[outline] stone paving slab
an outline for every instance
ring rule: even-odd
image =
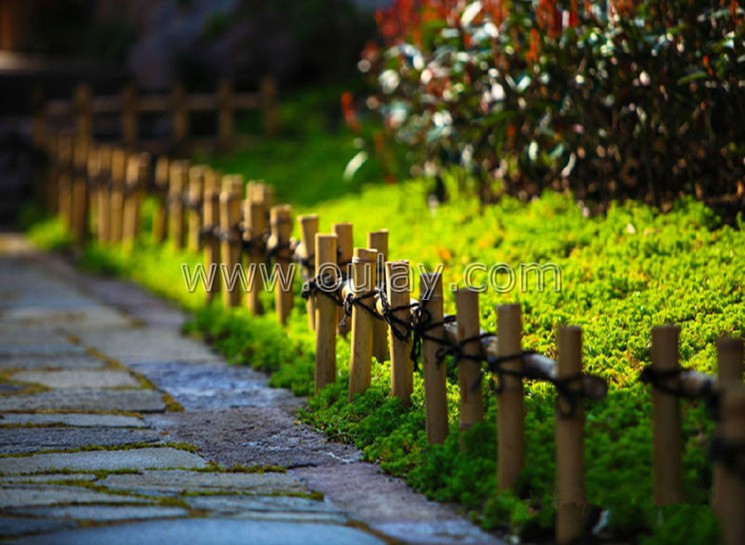
[[[304,524],[275,521],[216,519],[188,519],[184,520],[150,521],[121,526],[84,529],[62,532],[49,536],[36,536],[11,541],[20,545],[102,545],[140,545],[150,543],[167,543],[197,545],[214,545],[217,541],[222,545],[296,545],[385,545],[385,542],[358,529],[339,525],[325,524]]]
[[[59,520],[45,520],[15,517],[0,516],[0,537],[12,537],[21,536],[29,534],[37,534],[71,529],[77,526],[73,521]]]
[[[123,427],[140,428],[145,426],[144,422],[139,418],[132,416],[105,414],[67,413],[56,414],[44,413],[18,414],[20,413],[8,413],[4,414],[0,414],[0,427],[7,425],[63,425],[73,427]]]
[[[67,342],[57,342],[53,343],[28,343],[4,344],[0,345],[0,357],[39,356],[51,357],[62,356],[83,356],[87,354],[85,347]]]
[[[140,388],[140,384],[129,372],[112,370],[102,371],[62,370],[60,371],[23,371],[12,374],[9,378],[14,381],[27,382],[33,383],[56,389],[67,388]]]
[[[147,416],[146,423],[168,432],[170,440],[187,442],[194,445],[209,458],[227,467],[238,465],[254,466],[259,465],[273,465],[287,468],[324,465],[334,466],[359,460],[360,454],[354,447],[329,441],[324,435],[305,426],[300,426],[292,413],[281,407],[259,407],[208,411],[172,413]]]
[[[135,363],[130,366],[156,384],[168,384],[169,394],[187,410],[202,410],[243,407],[263,407],[283,404],[298,406],[301,401],[286,390],[268,388],[266,376],[246,366],[228,366],[223,362],[194,362],[177,361],[162,363]]]
[[[28,485],[15,485],[11,487],[4,486],[0,488],[0,509],[5,510],[12,508],[46,506],[61,504],[106,503],[147,503],[149,501],[130,496],[99,492],[82,487],[74,486],[50,486]]]
[[[276,495],[308,492],[307,488],[296,478],[284,473],[244,473],[230,472],[226,473],[204,472],[196,472],[180,470],[158,470],[135,474],[111,474],[99,483],[112,490],[124,490],[144,494],[177,494],[187,490],[197,492],[212,492],[219,491],[258,495]]]
[[[72,453],[56,453],[36,454],[28,456],[0,458],[0,473],[7,474],[23,474],[28,473],[51,472],[62,470],[81,471],[89,471],[100,470],[110,471],[126,469],[139,470],[173,468],[201,468],[207,465],[204,459],[197,455],[189,452],[168,447],[160,448],[142,448],[123,450],[84,451]]]
[[[71,506],[36,508],[12,509],[10,514],[24,515],[47,519],[68,519],[101,521],[118,521],[144,519],[175,518],[188,516],[188,511],[182,508],[174,507],[146,506],[136,506],[132,505],[122,506],[96,505],[88,505],[80,506]]]
[[[0,428],[0,454],[10,454],[29,453],[43,450],[60,449],[76,449],[87,446],[102,446],[106,447],[148,443],[157,443],[161,441],[161,435],[154,431],[145,429],[113,428],[100,427],[92,428],[63,428],[55,427],[47,428],[43,427],[29,428],[25,427],[11,428]]]
[[[80,473],[46,473],[48,474],[26,475],[0,476],[0,486],[4,486],[16,484],[35,484],[54,483],[59,484],[63,481],[77,482],[82,481],[94,481],[98,478],[94,474]]]
[[[23,412],[45,410],[96,411],[158,412],[165,410],[165,405],[159,392],[152,390],[104,390],[68,388],[63,390],[43,392],[39,393],[9,397],[0,397],[0,412]]]
[[[341,511],[321,501],[301,497],[287,496],[245,496],[241,495],[219,496],[208,495],[188,497],[184,499],[191,508],[211,511],[217,513],[217,516],[236,515],[244,514],[249,517],[253,512],[266,513],[290,513],[319,514],[325,517],[332,516],[342,522],[347,519]]]
[[[107,363],[98,359],[88,356],[71,356],[57,355],[44,357],[34,356],[22,356],[6,357],[0,356],[0,369],[8,369],[29,370],[46,369],[50,370],[59,369],[79,370],[88,369],[100,369],[106,367]]]

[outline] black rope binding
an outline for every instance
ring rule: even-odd
[[[718,420],[719,398],[719,394],[714,388],[711,381],[705,382],[700,389],[694,392],[688,392],[684,390],[682,386],[681,375],[685,372],[691,371],[691,369],[680,367],[661,370],[652,365],[648,365],[642,369],[638,380],[645,384],[651,384],[656,390],[678,398],[693,400],[703,400],[713,419]]]
[[[722,464],[725,468],[733,473],[745,482],[745,440],[736,441],[728,440],[718,435],[713,437],[709,447],[709,455],[712,462]]]

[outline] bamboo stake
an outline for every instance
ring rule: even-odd
[[[337,308],[335,301],[328,296],[323,294],[314,295],[315,303],[314,308],[316,332],[315,381],[315,389],[316,393],[326,385],[334,382],[336,378],[336,340]],[[334,286],[337,280],[336,260],[337,252],[337,236],[333,234],[323,234],[315,233],[315,269],[319,276],[320,281],[326,282],[328,288]]]
[[[88,153],[89,144],[88,140],[79,139],[74,143],[73,154],[73,164],[74,172],[72,184],[71,205],[71,225],[73,234],[77,244],[82,246],[86,241],[87,237],[88,215],[88,208],[89,204],[88,193],[88,182],[87,175]]]
[[[276,102],[277,87],[274,79],[270,77],[263,77],[260,82],[260,93],[262,97],[262,109],[264,116],[265,129],[268,136],[274,136],[277,134],[279,125],[279,114]]]
[[[449,428],[448,423],[447,400],[446,369],[444,363],[439,362],[436,354],[441,345],[430,339],[425,339],[422,344],[422,357],[424,378],[426,421],[427,437],[430,444],[439,444],[444,442],[448,434]],[[440,323],[443,319],[443,296],[442,279],[440,273],[423,273],[420,278],[420,304],[429,314],[432,323]],[[441,325],[428,331],[428,336],[437,339],[444,339],[444,329]]]
[[[77,137],[86,142],[93,139],[93,122],[91,104],[91,91],[90,86],[84,83],[79,83],[75,89],[73,98],[74,102],[76,121],[76,131]]]
[[[745,541],[745,484],[745,476],[720,460],[715,466],[720,477],[719,486],[720,501],[716,513],[721,523],[723,541],[723,545],[742,545]],[[719,436],[721,440],[733,445],[739,445],[739,449],[732,453],[732,461],[738,468],[745,468],[745,388],[741,385],[733,385],[725,389],[721,406],[721,430]]]
[[[244,216],[245,224],[248,228],[244,234],[244,239],[251,242],[250,248],[247,254],[248,271],[253,275],[249,280],[248,291],[246,295],[246,303],[249,310],[253,315],[259,315],[265,313],[259,296],[260,292],[257,268],[265,261],[265,245],[263,237],[266,230],[266,212],[263,203],[246,199],[244,203]]]
[[[293,305],[292,278],[291,272],[295,272],[291,264],[290,238],[292,230],[291,209],[290,205],[279,205],[271,208],[271,236],[269,247],[275,249],[275,264],[278,277],[278,283],[275,288],[275,303],[278,321],[285,325]]]
[[[170,103],[171,113],[172,138],[176,149],[182,152],[186,151],[186,147],[189,134],[189,112],[186,107],[186,96],[184,88],[182,84],[179,83],[174,85],[171,91]]]
[[[682,447],[681,434],[681,422],[678,398],[654,388],[652,394],[654,474],[654,497],[656,505],[663,506],[684,502],[681,456]],[[679,327],[670,325],[652,328],[652,367],[659,371],[675,370],[679,368],[678,340],[680,331]]]
[[[97,193],[98,195],[97,212],[98,216],[97,225],[97,235],[99,244],[108,244],[110,240],[111,190],[112,149],[108,146],[99,146],[98,155],[100,174],[100,182]]]
[[[184,249],[184,192],[187,181],[189,164],[185,161],[174,161],[170,163],[168,202],[169,200],[168,219],[169,228],[168,234],[172,247],[179,252]]]
[[[203,230],[205,234],[204,247],[204,265],[210,279],[205,291],[206,305],[211,304],[215,297],[220,292],[221,284],[219,279],[220,253],[221,249],[218,234],[220,226],[220,192],[215,179],[208,175],[205,180]]]
[[[369,311],[360,308],[359,304],[371,307],[375,304],[372,298],[361,301],[352,307],[351,349],[349,385],[349,401],[351,402],[356,395],[364,393],[371,384],[371,364],[373,344],[373,325],[375,319]],[[353,293],[355,297],[370,292],[377,284],[377,251],[368,249],[355,248],[352,264]]]
[[[560,397],[557,400],[556,433],[556,470],[558,505],[556,527],[556,541],[558,545],[573,544],[582,536],[587,507],[585,492],[583,468],[584,460],[584,424],[585,420],[584,409],[579,405],[573,414],[564,415],[571,408],[566,400]],[[558,379],[566,379],[575,376],[582,372],[582,339],[580,327],[558,327],[557,337],[558,353]]]
[[[188,232],[187,243],[187,250],[191,253],[197,254],[201,249],[201,230],[203,222],[202,218],[203,208],[203,199],[206,171],[206,167],[199,165],[195,165],[190,168],[189,173],[189,185],[187,193],[188,212],[187,213]]]
[[[109,222],[109,242],[112,244],[120,244],[122,240],[122,229],[124,198],[124,188],[126,172],[126,155],[123,149],[117,148],[112,151],[111,183],[110,200],[109,209],[110,213]]]
[[[128,165],[126,195],[124,205],[123,238],[123,244],[126,249],[132,249],[136,241],[140,231],[140,215],[142,202],[144,195],[144,188],[147,187],[150,165],[150,156],[145,153],[140,154],[135,154],[131,156]]]
[[[458,371],[460,394],[460,430],[468,430],[475,424],[483,421],[483,400],[480,382],[481,366],[479,361],[471,360],[469,356],[481,358],[482,349],[478,338],[480,334],[479,317],[479,297],[477,291],[467,288],[458,290],[455,294],[457,321],[458,343],[468,339],[476,339],[463,345],[461,349],[463,356],[458,362]]]
[[[741,386],[743,382],[743,360],[744,352],[742,339],[723,337],[717,340],[718,364],[718,378],[717,383],[720,396],[726,395],[724,393],[728,388]],[[716,514],[724,513],[727,509],[722,504],[722,487],[724,478],[720,465],[716,463],[713,467],[711,505]],[[718,422],[716,434],[721,434],[721,423]]]
[[[295,252],[309,265],[303,271],[304,281],[313,277],[315,269],[315,236],[318,232],[319,219],[316,214],[298,216],[297,220],[301,231],[301,242]],[[310,331],[315,331],[315,297],[309,297],[307,301],[308,324]],[[335,255],[333,261],[335,264]]]
[[[351,223],[338,223],[333,225],[333,231],[338,237],[337,263],[343,274],[346,274],[348,278],[351,277],[351,264],[353,256],[354,247],[353,234],[353,227]],[[338,324],[337,331],[339,335],[346,338],[351,326],[350,322],[342,323],[344,315],[343,309],[339,308],[337,311],[337,320]]]
[[[153,241],[157,244],[162,244],[166,240],[168,216],[168,207],[169,175],[170,159],[166,156],[160,156],[156,162],[154,180],[155,192],[157,199],[156,207],[153,216]]]
[[[498,487],[499,491],[513,490],[520,473],[524,469],[525,449],[525,441],[524,420],[525,416],[523,383],[519,377],[504,375],[500,378],[502,390],[498,397],[498,456]],[[510,304],[497,306],[497,356],[508,356],[522,353],[522,329],[520,304]],[[521,358],[502,363],[504,369],[510,371],[519,371],[524,367]]]
[[[412,344],[410,335],[407,341],[398,340],[391,327],[389,333],[391,368],[391,395],[398,399],[404,406],[410,406],[413,389],[413,363],[411,359],[411,350]],[[409,261],[389,261],[385,263],[387,299],[391,307],[400,309],[393,312],[395,317],[407,321],[411,311],[402,307],[410,304],[409,268]]]
[[[223,180],[223,188],[220,194],[221,257],[223,269],[222,274],[223,282],[222,291],[225,308],[233,308],[240,305],[241,295],[237,280],[236,269],[240,264],[240,238],[238,229],[241,219],[241,194],[240,185],[233,176],[226,176]]]
[[[377,277],[380,284],[385,280],[385,272],[384,265],[388,257],[388,245],[389,235],[388,230],[384,229],[379,231],[369,232],[367,238],[367,247],[378,251]],[[373,346],[373,355],[378,362],[382,362],[389,359],[388,337],[388,327],[386,323],[377,319],[374,323]]]
[[[70,229],[72,224],[72,174],[73,144],[72,137],[68,134],[61,134],[58,138],[58,179],[57,183],[58,191],[58,208],[60,216],[66,228]]]

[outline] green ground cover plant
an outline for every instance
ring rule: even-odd
[[[354,221],[356,245],[363,245],[367,230],[390,229],[390,257],[424,264],[430,270],[443,263],[446,312],[455,311],[449,285],[459,285],[468,263],[553,263],[561,269],[561,289],[538,291],[534,285],[503,294],[489,290],[481,296],[481,327],[494,330],[496,304],[518,301],[523,308],[524,346],[555,357],[555,324],[583,326],[585,368],[610,382],[609,398],[588,407],[585,444],[588,499],[604,513],[598,532],[635,543],[678,543],[685,528],[686,543],[716,543],[716,525],[707,504],[711,477],[706,451],[712,423],[703,404],[683,402],[685,505],[658,511],[652,504],[650,392],[637,381],[640,370],[650,361],[650,328],[667,323],[681,324],[681,364],[705,372],[715,371],[715,340],[722,334],[745,336],[745,311],[742,219],[736,226],[723,225],[708,207],[691,199],[678,201],[667,215],[639,203],[613,204],[604,216],[589,217],[569,196],[548,193],[525,204],[509,197],[486,209],[475,199],[459,194],[456,182],[447,180],[453,202],[431,208],[421,183],[369,187],[357,194],[295,211],[319,213],[323,233],[336,221]],[[554,515],[554,394],[546,383],[526,384],[527,465],[515,494],[496,494],[495,397],[487,387],[485,422],[466,433],[458,433],[458,388],[454,369],[449,370],[450,435],[444,445],[430,446],[425,441],[422,379],[416,375],[412,408],[405,408],[389,396],[389,362],[375,363],[371,389],[347,404],[348,341],[338,339],[338,380],[311,398],[301,418],[336,439],[353,443],[370,459],[436,500],[459,503],[482,527],[518,534],[527,541],[550,538]],[[179,264],[199,262],[200,256],[178,255],[167,247],[154,246],[144,238],[133,253],[91,245],[84,251],[83,265],[130,277],[196,313],[186,332],[205,337],[232,362],[250,365],[272,373],[271,383],[304,395],[312,392],[314,338],[308,333],[305,306],[299,294],[287,328],[279,327],[273,314],[252,318],[244,309],[224,310],[217,304],[205,308],[202,293],[186,293]],[[272,296],[266,293],[265,306],[271,310]]]

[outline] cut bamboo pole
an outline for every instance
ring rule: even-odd
[[[724,337],[717,340],[718,364],[718,372],[717,383],[720,400],[726,390],[732,387],[741,387],[743,383],[743,360],[744,352],[742,339]],[[724,477],[719,464],[713,466],[711,504],[713,509],[717,514],[726,512],[726,507],[722,505],[722,485]],[[720,422],[715,433],[719,435],[722,431]]]
[[[153,241],[157,244],[161,244],[166,241],[168,214],[169,169],[170,163],[170,159],[166,156],[160,156],[156,162],[154,180],[155,193],[157,198],[156,205],[153,215]]]
[[[72,190],[73,140],[70,134],[61,134],[58,138],[58,179],[57,183],[58,191],[58,208],[60,216],[66,228],[70,229],[72,224]]]
[[[358,305],[364,305],[372,308],[374,304],[372,297],[361,301],[352,307],[351,348],[349,386],[349,401],[351,402],[356,395],[364,393],[371,384],[371,366],[373,343],[373,327],[375,319],[371,313]],[[355,297],[368,293],[377,286],[377,251],[369,249],[355,248],[352,264],[353,293]]]
[[[411,353],[412,343],[411,336],[406,340],[400,340],[393,332],[392,326],[389,332],[391,367],[391,395],[398,399],[405,407],[411,405],[411,397],[413,390],[413,363],[411,359]],[[389,261],[385,263],[386,279],[386,291],[388,302],[392,308],[398,308],[392,314],[399,319],[408,322],[411,313],[410,309],[400,308],[410,304],[409,261]]]
[[[446,369],[444,363],[439,361],[436,354],[441,345],[429,338],[422,341],[422,360],[424,379],[426,422],[427,437],[430,444],[439,444],[444,442],[448,434],[449,428],[448,423],[447,400]],[[443,296],[442,279],[440,273],[423,273],[420,278],[420,303],[427,312],[433,324],[443,322]],[[444,328],[440,325],[429,330],[427,336],[436,339],[445,339]]]
[[[244,222],[247,227],[244,233],[244,240],[250,241],[250,248],[246,256],[249,274],[253,275],[249,279],[248,290],[246,296],[246,303],[249,310],[253,315],[263,314],[264,310],[259,295],[261,291],[259,282],[260,278],[263,286],[263,280],[258,269],[265,260],[265,245],[264,236],[266,229],[266,211],[262,202],[245,199],[244,204]]]
[[[298,216],[297,220],[301,231],[301,241],[295,252],[309,265],[303,269],[303,281],[307,281],[314,276],[315,266],[315,236],[318,232],[319,220],[316,214]],[[315,330],[315,297],[309,297],[307,301],[308,324],[310,332]],[[335,254],[334,259],[331,263],[335,263]]]
[[[98,198],[97,207],[97,239],[100,244],[108,244],[110,241],[111,189],[112,183],[111,179],[112,173],[112,150],[109,146],[101,145],[98,149],[98,157],[100,173],[100,181],[97,192]]]
[[[172,248],[178,251],[183,250],[185,234],[184,233],[184,192],[187,182],[189,165],[187,161],[174,161],[170,163],[169,182],[168,205],[168,235]]]
[[[343,275],[347,278],[351,278],[351,264],[354,250],[353,231],[353,225],[350,223],[337,223],[333,225],[333,231],[338,237],[337,263]],[[338,323],[337,330],[338,334],[346,338],[351,326],[350,322],[343,323],[344,311],[340,307],[337,311]]]
[[[575,407],[574,413],[566,414],[571,408],[567,401],[560,396],[557,398],[556,435],[556,477],[558,502],[556,528],[556,541],[558,545],[576,543],[582,536],[587,507],[584,482],[584,425],[585,419],[584,410],[581,405]],[[580,328],[564,326],[558,328],[557,336],[558,362],[558,380],[572,378],[582,372],[582,338]],[[568,388],[577,390],[570,382]]]
[[[134,246],[140,231],[140,217],[142,201],[144,197],[144,191],[148,184],[148,179],[150,167],[150,156],[145,153],[140,154],[133,154],[130,158],[128,166],[126,189],[126,195],[124,204],[123,229],[122,241],[125,248],[130,249]]]
[[[71,205],[71,229],[76,242],[79,246],[85,244],[87,238],[88,228],[88,213],[89,207],[87,171],[88,161],[89,141],[84,139],[78,138],[74,144],[73,153],[73,166],[74,172],[72,180]]]
[[[682,445],[681,434],[681,421],[678,398],[655,388],[652,392],[654,476],[654,498],[656,505],[663,506],[684,502],[681,456]],[[662,372],[675,370],[679,368],[678,340],[680,331],[679,327],[670,325],[652,328],[652,369]]]
[[[385,279],[385,274],[384,265],[388,257],[388,251],[389,231],[384,229],[379,231],[369,232],[367,238],[367,247],[378,251],[377,277],[378,283],[382,284]],[[388,327],[386,323],[381,320],[374,321],[373,348],[373,355],[378,362],[382,362],[389,359],[388,337]]]
[[[458,362],[458,371],[460,395],[460,430],[468,430],[475,424],[483,421],[483,399],[480,380],[481,370],[480,361],[474,361],[469,357],[482,357],[482,346],[478,339],[480,334],[479,317],[479,297],[477,291],[467,288],[458,290],[455,294],[457,321],[458,343],[468,339],[477,339],[468,342],[461,347],[462,358]]]
[[[498,487],[499,491],[513,490],[524,465],[525,454],[524,407],[524,392],[522,380],[518,377],[502,375],[501,391],[498,396],[498,435],[497,439],[498,459]],[[510,304],[497,306],[497,329],[498,333],[497,352],[498,357],[510,356],[522,353],[522,329],[520,304]],[[502,367],[508,371],[521,371],[523,367],[522,358],[503,362]]]
[[[271,208],[270,216],[271,226],[271,237],[269,247],[275,249],[275,271],[277,275],[277,283],[275,287],[275,303],[278,321],[284,325],[289,317],[293,303],[293,296],[292,287],[294,267],[291,267],[292,256],[290,246],[290,239],[292,230],[291,207],[287,205],[279,205]]]
[[[201,249],[201,231],[203,222],[202,218],[203,208],[203,199],[206,171],[206,167],[199,165],[195,165],[190,168],[189,173],[189,185],[187,193],[187,201],[188,205],[187,218],[188,229],[187,244],[187,250],[191,253],[197,254]]]
[[[205,288],[205,299],[207,305],[211,304],[219,292],[221,287],[219,266],[221,249],[218,234],[220,227],[220,192],[215,180],[211,180],[209,176],[205,179],[203,218],[204,250],[204,266],[210,280]]]
[[[268,136],[274,136],[277,134],[279,125],[279,112],[277,106],[277,88],[276,81],[270,77],[263,77],[260,82],[261,106],[263,114],[266,132]]]
[[[223,269],[222,274],[223,282],[222,291],[225,308],[239,307],[241,298],[241,288],[236,269],[240,264],[240,237],[238,229],[241,221],[241,189],[233,177],[226,176],[223,181],[223,188],[220,194],[221,260]]]
[[[318,294],[311,298],[316,300],[314,306],[316,333],[315,380],[315,389],[316,393],[325,386],[334,382],[336,378],[336,341],[337,307],[335,301],[325,294]],[[336,262],[337,250],[337,236],[333,234],[324,234],[316,233],[314,254],[315,268],[319,275],[323,275],[323,281],[328,288],[336,284],[337,278]]]
[[[719,487],[720,498],[718,508],[716,513],[721,523],[723,541],[723,545],[742,545],[745,541],[745,484],[745,479],[742,473],[720,460],[716,465],[717,472],[720,476]],[[719,433],[720,440],[732,445],[739,445],[739,449],[732,453],[732,462],[739,468],[745,467],[745,388],[741,384],[727,387],[723,393],[721,408],[721,429]]]
[[[110,211],[109,242],[115,245],[120,244],[122,240],[122,231],[124,196],[124,189],[126,173],[126,154],[124,150],[120,148],[115,148],[112,153],[111,182],[110,202],[109,211]]]

